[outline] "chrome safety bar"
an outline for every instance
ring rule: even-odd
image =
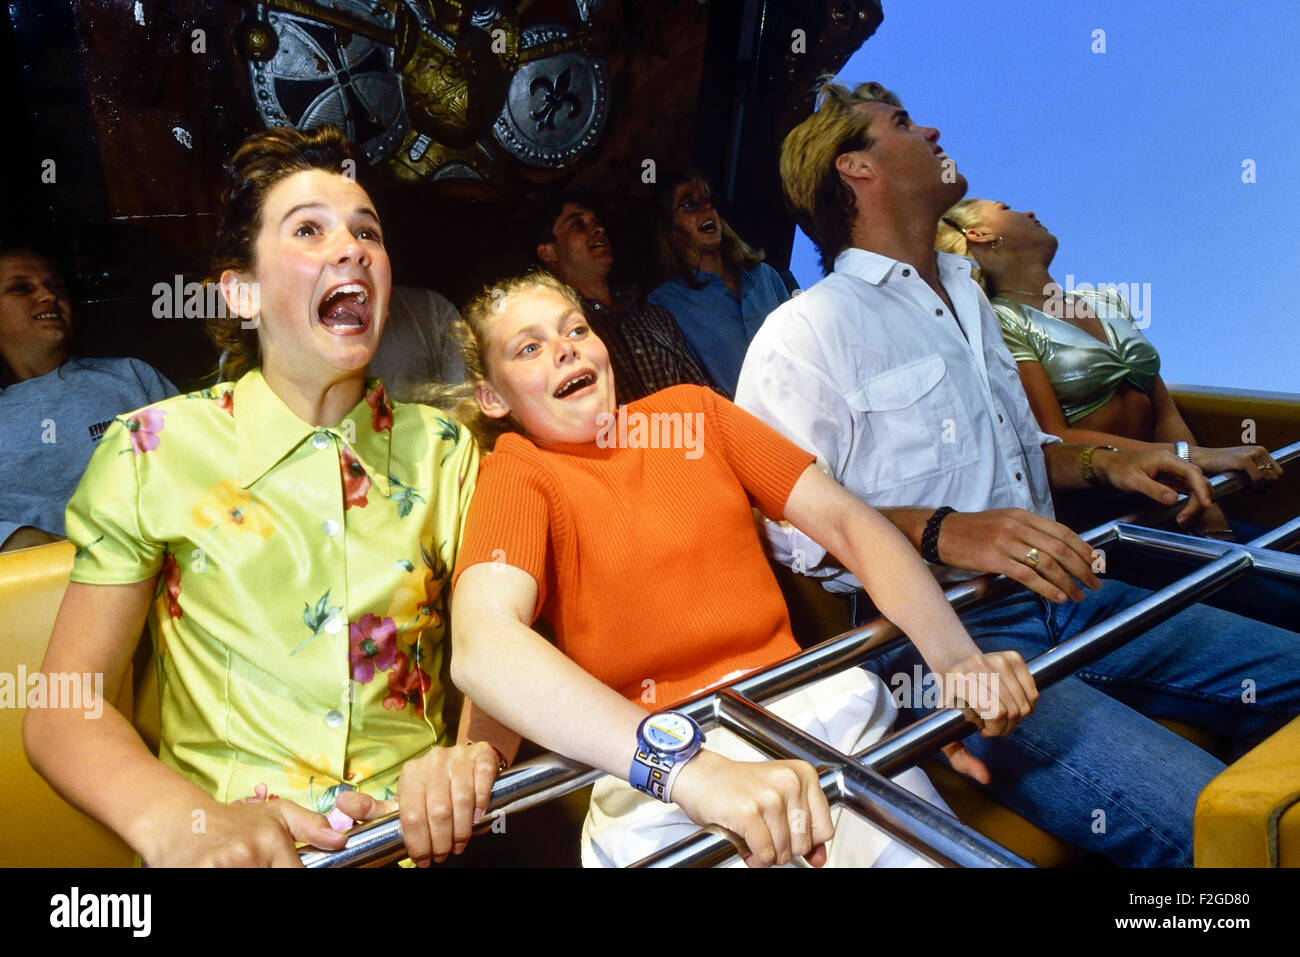
[[[1250,554],[1253,568],[1266,577],[1292,582],[1300,580],[1300,556],[1275,549],[1284,548],[1300,539],[1300,518],[1284,524],[1252,542],[1240,544],[1170,533],[1160,530],[1120,523],[1115,523],[1116,541],[1141,547],[1145,551],[1160,555],[1175,556],[1195,560],[1210,561],[1233,551],[1245,551]],[[1269,538],[1284,543],[1276,546],[1259,546],[1254,542]]]
[[[757,704],[877,655],[902,632],[882,617],[765,669],[677,706],[707,729],[722,725],[774,757],[801,757],[822,769],[821,784],[830,801],[848,806],[937,863],[959,866],[1025,866],[1025,862],[888,780],[930,752],[969,733],[964,713],[954,709],[935,712],[855,755],[846,756],[782,721]],[[1242,545],[1127,524],[1136,513],[1084,532],[1080,537],[1095,547],[1118,541],[1157,555],[1174,555],[1209,563],[1126,610],[1027,663],[1039,687],[1045,687],[1197,601],[1251,569],[1284,581],[1300,582],[1300,557],[1279,552],[1300,540],[1300,517]],[[540,805],[594,783],[603,773],[551,752],[506,771],[493,786],[488,819]],[[342,851],[303,851],[300,858],[306,867],[374,866],[397,859],[405,853],[398,818],[395,814],[354,828]],[[737,853],[732,841],[717,828],[707,828],[641,861],[638,866],[712,866]],[[1020,586],[1001,576],[984,576],[948,587],[944,594],[956,611],[1013,591]],[[1209,480],[1215,499],[1246,486],[1242,476],[1232,471]],[[1283,466],[1300,458],[1300,441],[1273,452],[1273,459]],[[1153,525],[1171,520],[1182,505],[1160,509]]]
[[[719,723],[775,759],[797,758],[821,769],[820,784],[830,803],[843,803],[877,826],[940,865],[956,867],[1026,867],[1032,865],[967,827],[932,804],[766,710],[729,688],[716,695]],[[709,866],[724,862],[737,852],[732,839],[709,828],[706,841],[690,836],[633,865],[640,867]]]
[[[1029,670],[1039,688],[1044,688],[1176,613],[1245,571],[1251,564],[1250,554],[1238,553],[1223,557],[1167,588],[1152,594],[1142,601],[1027,662]],[[969,720],[959,708],[934,712],[855,755],[851,758],[880,774],[889,775],[900,773],[926,754],[969,733]],[[676,862],[677,857],[688,858],[721,848],[719,842],[726,840],[715,834],[697,834],[678,842],[646,860],[653,863],[662,860]]]

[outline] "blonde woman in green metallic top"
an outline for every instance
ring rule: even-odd
[[[1254,489],[1271,485],[1283,471],[1263,447],[1201,448],[1176,407],[1159,373],[1159,355],[1137,326],[1123,297],[1112,289],[1064,292],[1048,271],[1059,241],[1030,211],[1014,212],[1005,203],[967,198],[950,209],[939,225],[936,248],[974,258],[977,264],[1040,427],[1066,441],[1113,446],[1129,452],[1161,447],[1190,460],[1208,475],[1239,469]],[[1226,516],[1217,505],[1205,510],[1195,531],[1212,536],[1233,537]]]

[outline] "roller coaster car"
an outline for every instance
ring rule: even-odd
[[[129,866],[134,858],[129,848],[110,831],[63,801],[28,763],[22,743],[22,723],[25,712],[27,676],[38,673],[72,567],[74,548],[68,541],[0,554],[0,621],[4,621],[3,656],[7,678],[12,680],[15,700],[0,708],[0,797],[13,812],[13,820],[0,839],[0,866]],[[124,714],[134,713],[134,683],[126,681],[116,705]]]
[[[1299,717],[1226,769],[1206,787],[1197,804],[1195,823],[1195,852],[1197,866],[1300,867],[1300,721]],[[63,801],[28,764],[21,742],[22,701],[0,710],[0,804],[11,812],[0,847],[0,866],[130,866],[134,856],[117,837]],[[71,568],[74,547],[66,542],[0,554],[0,621],[5,622],[4,659],[11,679],[38,671]],[[936,760],[923,765],[962,822],[1022,858],[1041,867],[1089,864],[1088,856],[1044,832],[991,799]],[[1225,441],[1244,416],[1255,419],[1261,435],[1300,438],[1300,398],[1256,393],[1215,392],[1200,388],[1175,390],[1175,397],[1193,430],[1210,442]],[[570,863],[572,858],[557,849],[567,840],[576,848],[583,792],[575,793],[563,811],[552,810],[543,824],[512,823],[511,859],[490,850],[471,855],[467,863],[526,859],[541,863]],[[799,638],[805,643],[849,630],[846,608],[814,583],[781,569],[778,573]],[[1230,497],[1224,501],[1232,517],[1268,527],[1300,512],[1300,480],[1287,478],[1265,497]],[[126,681],[117,707],[130,715],[146,741],[156,745],[158,724],[156,686],[138,654],[135,685]],[[1212,750],[1215,739],[1203,729],[1178,726],[1173,728]],[[472,853],[491,839],[470,842]]]

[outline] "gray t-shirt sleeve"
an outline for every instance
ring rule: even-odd
[[[0,473],[7,477],[22,476],[22,482],[11,482],[0,489],[0,532],[6,540],[17,527],[30,526],[58,535],[64,534],[64,508],[103,432],[114,419],[178,394],[174,385],[152,366],[136,358],[75,358],[48,374],[7,388],[0,403]]]
[[[171,381],[153,366],[141,360],[132,358],[129,362],[140,384],[143,393],[147,398],[146,405],[155,403],[178,394],[179,390]]]

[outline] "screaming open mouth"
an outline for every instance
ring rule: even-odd
[[[565,381],[554,393],[554,397],[562,399],[588,386],[596,384],[596,376],[589,372],[583,372]]]
[[[366,286],[360,283],[350,282],[339,286],[329,291],[318,308],[318,315],[323,326],[332,331],[339,332],[361,331],[369,326],[371,315],[370,294]]]

